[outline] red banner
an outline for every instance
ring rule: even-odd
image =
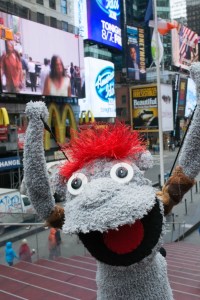
[[[24,149],[24,145],[25,135],[26,128],[24,127],[18,127],[17,133],[18,139],[18,149]]]
[[[8,139],[8,127],[3,125],[0,125],[0,141],[7,141]]]

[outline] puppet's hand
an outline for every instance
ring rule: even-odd
[[[63,208],[59,206],[55,206],[51,214],[46,221],[46,226],[62,229],[62,227],[64,223],[64,210]]]
[[[35,102],[29,101],[31,102],[27,103],[25,112],[29,119],[40,120],[41,118],[45,121],[47,121],[49,114],[48,110],[44,102],[40,101]]]
[[[163,202],[164,206],[164,212],[166,216],[171,210],[172,210],[173,206],[177,205],[182,199],[185,193],[187,193],[190,189],[195,183],[195,180],[190,178],[184,174],[182,168],[178,165],[173,172],[172,175],[165,184],[162,189],[162,191],[157,192],[157,197]]]

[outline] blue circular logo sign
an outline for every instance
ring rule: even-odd
[[[111,103],[116,100],[115,99],[114,80],[114,68],[110,66],[101,70],[97,76],[95,82],[95,88],[97,93],[101,100],[106,102]]]

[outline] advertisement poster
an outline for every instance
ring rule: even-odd
[[[174,130],[173,110],[173,105],[172,90],[172,86],[167,84],[161,84],[161,101],[162,119],[162,130],[163,132],[172,131]]]
[[[192,114],[194,110],[197,103],[196,86],[195,82],[190,78],[188,78],[187,85],[186,103],[185,112],[185,117],[190,117]]]
[[[155,86],[144,86],[142,87],[138,87],[131,89],[132,101],[132,109],[133,125],[134,129],[138,129],[142,130],[146,129],[150,130],[151,129],[158,129],[158,114],[157,93],[157,87]]]
[[[146,75],[145,56],[145,50],[144,33],[144,29],[135,27],[127,26],[127,74],[128,78],[132,79],[137,81],[146,79]]]
[[[185,115],[186,100],[187,86],[187,79],[183,78],[180,78],[179,91],[178,103],[177,108],[177,116],[182,117],[186,116]]]
[[[4,28],[9,29],[11,34],[0,41],[1,73],[2,92],[7,93],[34,94],[49,96],[76,97],[80,98],[85,96],[84,91],[84,73],[83,42],[82,38],[76,35],[60,30],[34,22],[1,12],[0,17],[4,24]]]
[[[142,86],[135,87],[131,89],[132,107],[133,128],[140,130],[147,130],[149,131],[154,130],[158,130],[159,126],[158,119],[158,110],[157,89],[157,85],[144,85]],[[172,89],[171,85],[161,84],[161,100],[162,122],[162,131],[164,132],[173,130],[173,106],[172,93]]]
[[[121,13],[120,0],[111,1],[109,0],[78,0],[78,11],[77,15],[79,16],[78,21],[80,32],[84,39],[88,39],[107,46],[113,47],[120,50],[122,49],[121,23]],[[88,20],[86,25],[85,20]]]
[[[94,58],[86,57],[85,60],[85,70],[86,92],[86,99],[79,99],[80,111],[80,115],[89,111],[94,117],[105,118],[112,117],[116,117],[116,101],[114,85],[115,85],[114,76],[114,64],[108,61],[98,59]]]
[[[22,127],[18,127],[17,132],[17,137],[18,149],[20,150],[24,149],[25,136],[26,128]]]
[[[198,61],[198,34],[187,27],[183,25],[179,24],[178,23],[178,28],[176,29],[171,30],[173,47],[172,48],[172,55],[173,63],[174,65],[183,69],[189,70],[191,65],[191,63]]]

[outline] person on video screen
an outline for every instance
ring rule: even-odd
[[[136,80],[139,80],[140,78],[139,62],[138,58],[137,47],[134,45],[130,45],[129,50],[129,54],[128,69],[130,77]]]
[[[10,40],[6,40],[5,43],[5,53],[2,55],[1,60],[1,76],[3,88],[5,87],[7,92],[12,93],[19,93],[21,88],[22,88],[22,78],[23,80],[22,66],[21,59],[19,54],[14,48],[14,42]]]
[[[63,63],[60,57],[55,55],[54,55],[51,60],[50,68],[50,72],[45,81],[43,93],[43,95],[65,96],[71,96],[71,89],[70,78],[67,76],[65,76],[65,71]]]

